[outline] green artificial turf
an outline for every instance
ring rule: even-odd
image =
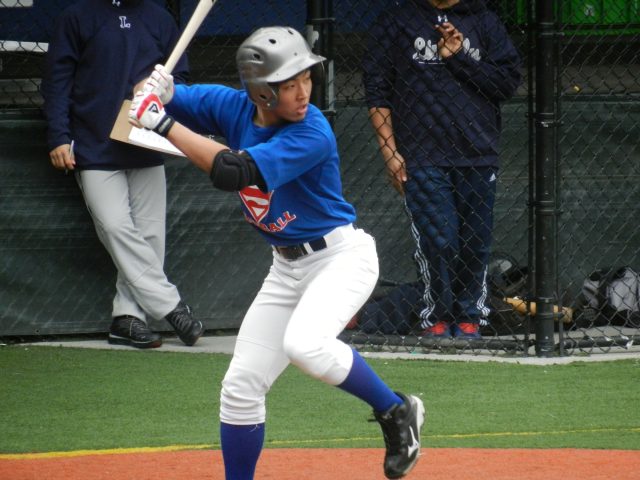
[[[170,446],[184,446],[188,448],[219,448],[218,415],[220,384],[230,359],[228,355],[142,351],[102,350],[14,345],[0,347],[0,453],[11,453]],[[426,405],[427,419],[423,432],[423,447],[459,447],[640,449],[640,361],[631,360],[540,366],[477,362],[370,359],[366,360],[393,389],[421,396]],[[274,386],[269,396],[265,447],[383,447],[382,438],[368,406],[340,390],[309,378],[291,366]]]

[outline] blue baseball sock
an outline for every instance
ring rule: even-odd
[[[262,449],[265,431],[264,424],[244,425],[233,425],[225,423],[221,423],[220,430],[222,451],[224,463],[226,480],[252,480],[254,476],[256,465]]]
[[[376,412],[384,412],[396,404],[402,404],[403,400],[384,383],[380,378],[369,366],[360,355],[357,351],[353,350],[353,363],[350,371],[347,377],[338,387],[347,392],[359,398],[369,404]]]

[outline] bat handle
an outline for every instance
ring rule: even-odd
[[[180,56],[183,52],[179,52],[175,50],[174,50],[167,60],[164,66],[167,73],[171,74],[177,63]]]

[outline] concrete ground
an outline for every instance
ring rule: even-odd
[[[640,361],[640,346],[630,345],[627,349],[606,353],[584,354],[545,358],[533,355],[517,357],[487,354],[483,352],[475,354],[465,353],[452,354],[434,353],[423,354],[419,353],[383,351],[369,352],[365,351],[361,352],[364,358],[401,359],[476,362],[498,362],[529,365],[540,365],[563,364],[578,362],[611,361],[629,359]],[[142,351],[163,351],[185,353],[211,353],[232,354],[236,339],[236,335],[206,335],[199,339],[196,345],[189,347],[185,346],[177,337],[169,336],[163,338],[163,344],[159,349],[139,350]],[[137,350],[127,346],[117,345],[111,345],[104,339],[57,339],[53,340],[19,344],[25,346],[41,346],[122,350]]]

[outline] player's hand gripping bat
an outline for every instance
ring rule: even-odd
[[[165,64],[165,71],[170,74],[190,42],[212,8],[217,0],[199,0],[199,1],[190,19],[177,42]],[[132,127],[128,121],[128,114],[131,104],[131,100],[125,100],[122,105],[119,113],[110,135],[111,139],[127,142]]]

